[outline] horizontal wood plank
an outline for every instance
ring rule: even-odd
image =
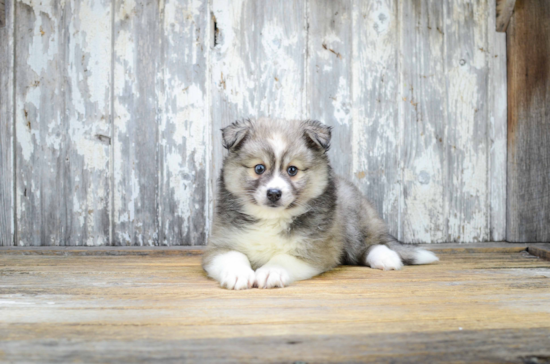
[[[285,289],[236,291],[224,290],[204,275],[198,256],[72,256],[0,255],[0,357],[0,361],[48,362],[71,361],[95,362],[164,361],[214,362],[224,360],[236,362],[355,362],[360,361],[435,362],[444,360],[524,363],[526,359],[550,356],[550,312],[547,305],[550,289],[550,263],[525,252],[468,252],[438,251],[441,260],[437,265],[409,266],[400,271],[382,271],[359,267],[341,267],[310,280],[298,282]]]
[[[530,244],[527,249],[529,253],[539,257],[546,260],[550,260],[550,244]]]

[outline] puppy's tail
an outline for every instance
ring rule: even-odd
[[[409,265],[414,265],[429,264],[440,260],[433,252],[411,245],[401,243],[393,237],[392,238],[390,242],[386,243],[387,246],[398,254],[402,260],[404,264]]]

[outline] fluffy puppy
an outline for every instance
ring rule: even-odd
[[[211,235],[202,263],[205,271],[225,288],[236,289],[284,287],[297,280],[307,279],[329,270],[340,264],[362,265],[385,270],[398,270],[405,264],[426,264],[439,260],[434,254],[426,250],[401,244],[387,232],[387,227],[367,200],[353,184],[334,174],[326,154],[330,147],[331,128],[317,121],[284,120],[262,118],[236,122],[222,130],[224,146],[229,152],[224,161],[218,185],[216,208]]]

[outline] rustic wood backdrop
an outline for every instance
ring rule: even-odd
[[[0,116],[1,120],[0,245],[204,245],[212,215],[216,177],[223,157],[219,128],[239,118],[261,116],[318,119],[335,127],[331,161],[338,172],[352,179],[371,199],[396,236],[406,242],[473,242],[505,239],[506,228],[506,34],[495,32],[495,6],[492,0],[379,0],[375,1],[297,0],[244,1],[202,0],[64,0],[5,0],[5,15],[0,32]]]

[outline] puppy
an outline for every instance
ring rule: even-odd
[[[224,161],[218,185],[216,209],[211,236],[202,263],[204,270],[226,289],[270,288],[286,286],[295,281],[307,279],[329,270],[340,264],[363,265],[382,270],[398,270],[405,264],[427,264],[439,260],[434,254],[426,250],[401,244],[388,233],[387,227],[367,200],[353,184],[334,174],[327,156],[331,138],[331,128],[317,121],[302,121],[262,118],[236,122],[222,130],[224,146],[229,152]]]

